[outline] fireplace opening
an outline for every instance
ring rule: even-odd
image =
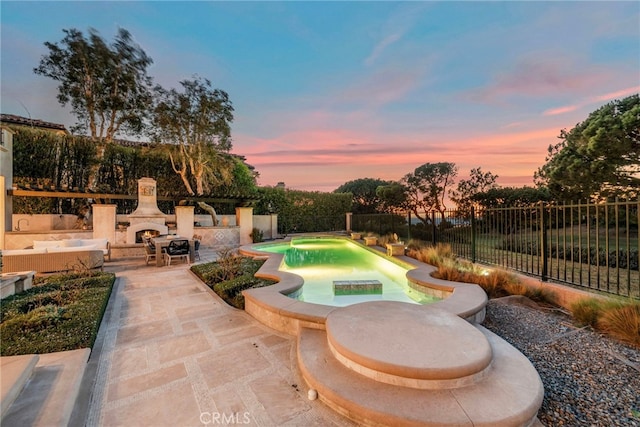
[[[152,230],[146,229],[148,230],[141,230],[136,232],[135,237],[135,242],[137,243],[141,243],[143,242],[143,238],[151,238],[156,237],[160,235],[160,232],[157,230]]]

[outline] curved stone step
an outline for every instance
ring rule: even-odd
[[[9,408],[23,389],[26,383],[31,376],[36,365],[39,359],[39,355],[31,354],[32,355],[9,356],[0,357],[1,382],[0,401],[0,413],[3,419]]]
[[[537,422],[536,414],[541,405],[544,391],[540,378],[528,359],[508,343],[481,326],[476,327],[486,337],[492,349],[493,359],[487,373],[480,382],[460,388],[446,389],[416,389],[383,383],[357,373],[340,363],[333,355],[329,347],[325,330],[301,328],[298,338],[298,362],[304,379],[311,388],[316,389],[321,400],[336,411],[364,425],[393,426],[528,426]]]
[[[436,308],[390,301],[378,301],[365,304],[356,304],[333,311],[327,317],[326,328],[329,347],[335,357],[345,366],[372,379],[390,384],[423,389],[433,389],[454,388],[480,381],[487,371],[492,359],[492,349],[484,334],[456,315]]]

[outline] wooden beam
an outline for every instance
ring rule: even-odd
[[[36,190],[10,189],[6,193],[11,196],[34,197],[63,198],[81,198],[104,199],[114,199],[135,200],[139,197],[136,195],[97,193],[58,191],[54,190]],[[210,203],[234,203],[257,202],[259,199],[239,198],[198,197],[179,197],[158,196],[156,200],[163,201],[178,201],[182,200],[193,201],[202,201]]]

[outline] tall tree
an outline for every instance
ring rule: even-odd
[[[179,93],[176,89],[166,90],[160,87],[156,87],[157,101],[154,109],[153,122],[155,126],[154,135],[161,141],[169,144],[171,165],[174,171],[181,179],[188,194],[192,196],[201,196],[209,193],[214,187],[231,184],[236,164],[229,152],[232,146],[230,124],[233,120],[233,108],[227,93],[219,89],[214,89],[208,79],[194,77],[193,80],[180,81],[183,91]],[[203,202],[197,202],[200,207],[211,214],[215,226],[218,222],[217,215],[213,207]]]
[[[407,198],[407,205],[419,220],[426,224],[431,221],[428,212],[435,211],[440,212],[443,216],[447,208],[445,203],[449,188],[453,184],[454,180],[457,175],[458,168],[454,163],[446,162],[440,162],[438,163],[426,163],[420,166],[412,173],[405,175],[401,183],[404,187]]]
[[[151,79],[147,74],[147,68],[152,62],[141,47],[134,42],[130,33],[124,29],[119,30],[112,45],[108,45],[95,29],[90,29],[88,38],[82,32],[72,28],[62,30],[67,35],[58,43],[44,42],[49,52],[42,56],[38,67],[34,68],[35,73],[49,77],[59,82],[57,99],[62,106],[70,105],[78,120],[75,130],[88,131],[92,138],[109,142],[120,132],[137,135],[142,133],[152,101]]]
[[[537,184],[541,186],[547,186],[555,197],[567,199],[579,199],[617,196],[630,197],[637,197],[640,191],[640,96],[636,94],[623,99],[611,102],[591,113],[587,119],[569,131],[562,130],[560,136],[561,142],[549,147],[545,165],[539,168],[534,176]]]
[[[346,182],[335,190],[334,193],[352,193],[352,209],[353,213],[362,214],[384,212],[384,206],[381,199],[376,192],[378,187],[391,184],[391,182],[372,178],[363,178]]]
[[[463,179],[458,182],[457,189],[450,192],[450,197],[452,201],[456,203],[458,209],[464,217],[465,216],[469,215],[474,204],[472,196],[476,194],[485,192],[493,188],[498,188],[496,181],[498,177],[490,172],[483,172],[480,167],[471,169],[469,179]]]
[[[472,201],[477,204],[482,208],[517,207],[523,207],[530,206],[541,201],[547,201],[551,200],[551,195],[546,187],[537,187],[537,188],[526,186],[521,187],[499,187],[491,188],[485,191],[477,193],[471,196]]]
[[[383,212],[390,213],[398,213],[396,212],[407,210],[411,208],[410,200],[407,194],[408,190],[405,186],[398,182],[392,182],[390,184],[378,187],[376,191],[377,196],[379,197],[383,205]]]

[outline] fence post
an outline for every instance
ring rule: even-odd
[[[408,228],[407,235],[408,233],[407,240],[409,240],[411,239],[411,211],[407,211],[407,218]]]
[[[547,227],[546,212],[544,205],[542,201],[540,201],[539,217],[540,237],[540,250],[539,252],[542,259],[542,265],[541,280],[545,282],[548,278],[548,250],[547,245],[548,245],[546,225]]]
[[[436,230],[435,215],[435,211],[431,211],[432,227],[432,244],[435,246],[437,242],[436,235]]]
[[[472,205],[471,210],[471,260],[474,264],[476,261],[476,228],[475,213],[475,209]]]

